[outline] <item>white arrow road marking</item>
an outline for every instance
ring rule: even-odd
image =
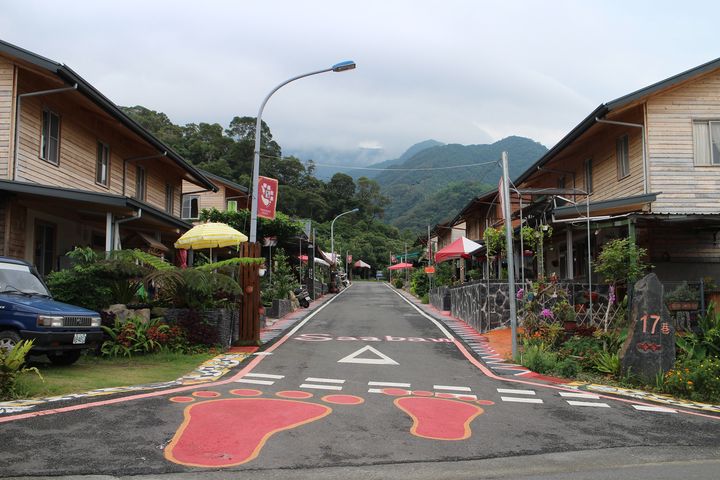
[[[385,365],[399,365],[398,363],[386,355],[380,352],[376,349],[368,345],[336,362],[339,363],[353,363],[362,364]],[[368,351],[377,356],[379,358],[364,359],[366,358],[357,358],[358,356],[367,351]]]

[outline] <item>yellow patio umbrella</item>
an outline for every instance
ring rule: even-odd
[[[198,225],[192,228],[180,237],[174,244],[175,248],[186,249],[201,249],[210,248],[212,256],[212,248],[217,248],[229,246],[236,246],[243,242],[248,242],[248,237],[242,233],[226,224],[210,222]]]

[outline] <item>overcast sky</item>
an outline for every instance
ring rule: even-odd
[[[140,105],[166,113],[175,124],[207,122],[227,126],[233,116],[255,116],[264,97],[279,83],[300,74],[325,68],[351,58],[359,68],[345,73],[327,73],[299,80],[282,88],[270,100],[262,116],[285,151],[380,149],[380,159],[395,158],[412,144],[428,139],[461,144],[489,143],[510,135],[527,136],[551,147],[599,104],[718,57],[719,1],[580,1],[362,0],[162,1],[158,0],[74,1],[0,0],[0,38],[71,67],[118,105]]]

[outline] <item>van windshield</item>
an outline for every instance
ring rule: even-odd
[[[9,263],[0,262],[0,293],[17,293],[29,295],[35,295],[50,296],[49,292],[41,281],[33,274],[28,266]]]

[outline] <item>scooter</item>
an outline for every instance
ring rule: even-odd
[[[293,293],[294,293],[299,302],[300,306],[304,308],[308,308],[310,304],[311,299],[307,290],[304,286],[295,289]]]

